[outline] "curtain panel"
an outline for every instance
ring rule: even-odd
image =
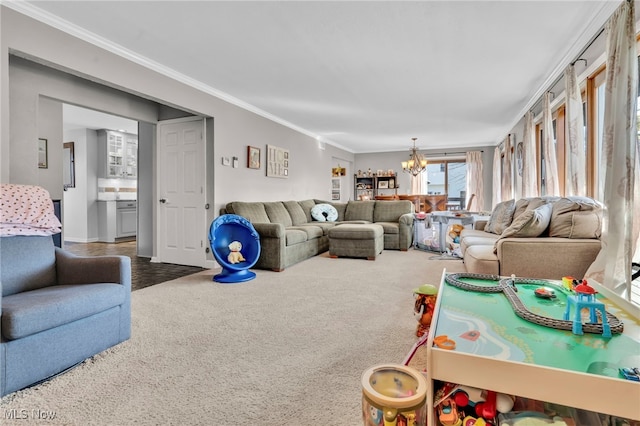
[[[503,143],[504,149],[504,167],[502,170],[502,174],[501,201],[506,201],[513,198],[512,191],[512,176],[513,172],[512,161],[512,154],[511,133],[505,139]]]
[[[522,168],[522,188],[521,193],[523,197],[536,197],[539,195],[537,178],[537,162],[535,148],[535,131],[532,112],[528,111],[525,115],[525,119],[523,137]]]
[[[583,103],[574,65],[569,65],[565,70],[566,115],[567,131],[567,140],[569,148],[566,160],[566,178],[565,193],[569,196],[586,196],[586,174],[584,120],[583,115]]]
[[[544,160],[545,172],[544,176],[545,182],[545,195],[549,195],[556,196],[560,195],[558,179],[558,172],[556,150],[553,134],[553,121],[550,103],[551,93],[546,91],[543,98],[543,140]]]
[[[465,206],[466,206],[470,197],[475,194],[473,201],[469,209],[471,211],[484,211],[484,189],[483,176],[482,153],[481,151],[471,151],[466,153],[466,165],[467,169],[466,188],[467,200],[465,200]]]
[[[493,163],[492,188],[492,202],[491,211],[501,200],[501,190],[502,184],[501,177],[502,179],[501,166],[501,150],[500,146],[496,146],[494,150]]]
[[[606,77],[603,148],[601,169],[605,173],[603,198],[605,209],[603,218],[602,249],[586,275],[628,300],[631,298],[631,265],[640,227],[640,194],[639,157],[640,148],[637,136],[637,114],[638,76],[634,13],[634,1],[624,1],[604,26],[607,35],[606,50]]]

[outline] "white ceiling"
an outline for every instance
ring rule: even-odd
[[[407,150],[416,136],[420,148],[452,148],[494,145],[505,137],[526,111],[601,28],[621,1],[479,1],[468,1],[63,1],[30,1],[20,6],[33,16],[71,32],[89,32],[103,39],[100,44],[137,54],[140,62],[176,72],[229,100],[356,153]]]

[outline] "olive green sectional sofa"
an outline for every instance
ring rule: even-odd
[[[571,276],[581,279],[601,249],[602,205],[593,199],[585,197],[534,197],[502,202],[495,206],[489,221],[479,221],[475,223],[475,229],[462,230],[460,247],[467,272],[496,275],[551,279],[560,279],[564,276]]]
[[[384,233],[384,249],[407,250],[411,247],[413,235],[413,204],[408,200],[392,201],[349,201],[345,203],[337,203],[313,199],[298,201],[251,202],[236,201],[227,203],[220,214],[236,214],[249,220],[260,236],[261,252],[255,268],[281,271],[294,264],[329,250],[328,230],[343,223],[362,224],[374,223],[382,226]],[[316,221],[312,216],[312,209],[318,204],[329,204],[337,210],[337,221]]]

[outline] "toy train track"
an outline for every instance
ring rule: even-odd
[[[511,304],[516,315],[525,320],[543,326],[563,330],[571,331],[573,326],[573,321],[551,318],[536,314],[528,310],[517,295],[517,291],[516,284],[540,284],[545,280],[524,278],[502,278],[496,275],[486,274],[458,273],[446,275],[445,279],[447,283],[453,286],[467,291],[471,291],[489,293],[504,293]],[[619,334],[623,332],[624,324],[614,315],[607,311],[606,315],[612,334]],[[601,323],[587,323],[582,326],[584,332],[599,334],[603,334],[603,328]],[[459,280],[462,278],[468,278],[493,281],[498,281],[498,285],[488,286],[475,285]]]

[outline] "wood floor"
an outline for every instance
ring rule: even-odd
[[[123,255],[131,258],[132,272],[132,291],[147,287],[152,285],[171,280],[202,271],[205,269],[198,267],[161,263],[152,263],[149,258],[136,256],[136,242],[132,241],[113,243],[77,243],[65,241],[64,248],[69,251],[75,254],[92,256],[101,255]]]

